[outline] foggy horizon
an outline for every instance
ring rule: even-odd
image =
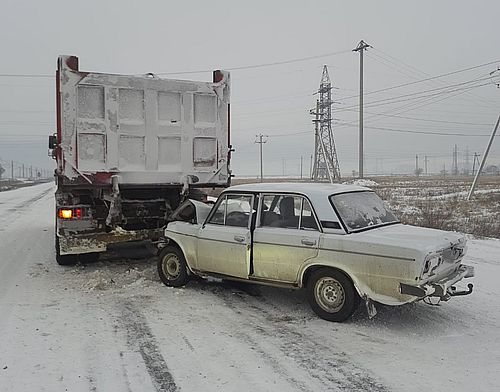
[[[165,78],[211,80],[211,69],[231,70],[232,145],[236,150],[231,165],[235,176],[257,176],[259,172],[258,145],[254,143],[256,134],[269,135],[264,151],[264,176],[299,176],[301,156],[304,176],[309,176],[310,157],[314,147],[314,127],[309,109],[314,108],[323,65],[327,64],[333,87],[333,128],[342,176],[350,177],[358,165],[358,113],[359,55],[352,51],[362,38],[373,47],[365,51],[364,68],[365,102],[365,175],[414,173],[417,154],[422,169],[427,155],[429,174],[451,169],[453,150],[457,144],[459,167],[464,167],[467,150],[471,167],[475,153],[482,154],[499,113],[500,91],[496,86],[500,79],[500,55],[493,50],[498,42],[494,19],[500,10],[498,2],[487,1],[476,4],[458,4],[452,1],[411,3],[329,2],[256,2],[236,5],[232,2],[199,3],[195,4],[154,2],[140,4],[112,1],[105,4],[90,2],[78,13],[58,1],[17,3],[8,0],[1,21],[3,62],[0,71],[0,162],[10,177],[8,164],[11,160],[45,169],[53,169],[55,164],[47,155],[47,136],[55,131],[55,67],[58,54],[71,54],[80,57],[80,70],[108,73],[140,74],[152,72]],[[496,137],[486,165],[500,165],[500,143]],[[438,78],[432,77],[476,67],[469,70]]]

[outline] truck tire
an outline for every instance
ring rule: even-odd
[[[58,264],[64,266],[73,265],[77,263],[78,261],[78,255],[60,255],[59,240],[59,238],[56,234],[55,240],[56,260]]]
[[[164,284],[171,287],[179,287],[185,285],[188,280],[187,265],[183,253],[179,248],[171,246],[166,246],[161,250],[157,265],[159,277]]]
[[[96,263],[99,259],[100,253],[96,252],[92,252],[92,253],[79,254],[78,257],[78,261],[82,263],[88,264],[92,263]]]
[[[341,322],[347,320],[354,312],[358,306],[359,302],[359,297],[350,279],[343,273],[337,270],[330,268],[320,268],[312,273],[307,282],[307,296],[311,307],[318,316],[328,321]]]

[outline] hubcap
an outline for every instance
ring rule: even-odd
[[[345,295],[344,290],[341,284],[335,279],[331,277],[323,277],[317,281],[315,286],[314,293],[316,301],[321,308],[326,311],[330,313],[335,313],[339,311],[343,306],[345,302]]]
[[[180,262],[178,256],[172,253],[164,256],[162,264],[162,268],[164,275],[168,278],[166,279],[173,280],[175,279],[179,276],[180,272]]]

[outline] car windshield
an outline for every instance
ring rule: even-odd
[[[331,200],[342,220],[347,227],[349,231],[356,231],[372,227],[398,222],[397,218],[385,206],[383,201],[373,192],[369,191],[363,192],[353,192],[329,196]]]

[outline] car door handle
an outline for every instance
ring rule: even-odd
[[[312,246],[316,245],[316,240],[307,239],[303,239],[302,238],[301,243],[305,245]]]
[[[241,243],[245,241],[245,237],[243,236],[234,236],[234,240]]]

